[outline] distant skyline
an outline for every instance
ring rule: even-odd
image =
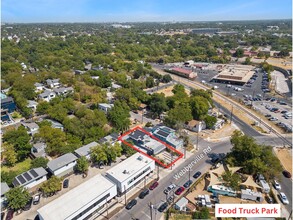
[[[292,1],[290,0],[193,0],[177,1],[179,0],[130,0],[126,1],[120,0],[2,0],[1,5],[1,18],[2,22],[28,23],[41,22],[148,22],[181,21],[214,21],[237,20],[257,20],[280,19],[292,19]]]

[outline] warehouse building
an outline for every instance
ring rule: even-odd
[[[71,220],[77,220],[88,219],[91,217],[100,215],[101,213],[105,211],[105,204],[113,199],[117,194],[117,190],[116,185],[103,176],[99,174],[85,182],[71,190],[65,194],[46,205],[41,208],[37,210],[40,220],[50,220],[54,219]]]
[[[140,153],[136,153],[127,159],[112,168],[107,171],[106,176],[109,179],[117,185],[118,191],[120,194],[130,190],[142,180],[150,173],[155,169],[155,161],[145,156]]]

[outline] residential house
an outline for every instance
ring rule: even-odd
[[[51,122],[51,127],[53,128],[57,128],[63,131],[64,130],[64,126],[60,123],[54,120],[49,119],[45,119],[46,121]]]
[[[34,158],[42,157],[46,157],[47,153],[46,155],[45,148],[47,147],[46,143],[42,142],[36,142],[38,143],[34,143],[32,146],[31,150],[31,154],[32,154]]]
[[[114,104],[103,103],[99,103],[98,106],[99,109],[101,110],[106,114],[110,111],[113,106],[114,108]]]
[[[114,83],[113,81],[111,85],[113,86],[110,86],[114,89],[119,89],[123,87],[119,85]]]
[[[37,124],[34,122],[27,123],[25,122],[20,123],[27,129],[28,134],[33,135],[38,132],[39,128],[38,124]]]
[[[4,96],[1,95],[1,119],[2,121],[6,121],[10,120],[9,113],[11,113],[16,110],[16,105],[13,98],[11,97],[7,97],[7,96],[3,94]]]
[[[71,173],[74,171],[74,167],[78,158],[73,154],[72,153],[68,153],[66,154],[61,156],[53,160],[49,161],[47,165],[49,172],[56,176],[61,177]]]
[[[45,90],[44,92],[38,95],[38,98],[45,101],[49,102],[54,98],[56,97],[56,93],[52,91],[48,90]]]
[[[107,92],[106,94],[107,98],[107,101],[110,103],[112,103],[114,99],[114,94],[111,92]]]
[[[32,100],[28,100],[28,102],[27,107],[30,108],[35,111],[37,107],[38,104],[39,103]]]
[[[109,143],[107,144],[114,145],[118,140],[119,134],[118,134],[114,132],[115,133],[111,133],[111,134],[104,137],[99,140],[99,143],[102,144]]]
[[[39,92],[43,90],[44,90],[44,84],[40,83],[36,83],[34,84],[35,88],[35,92]]]
[[[91,64],[88,60],[87,62],[86,60],[84,70],[86,71],[91,70],[92,66],[92,62]]]
[[[46,82],[48,87],[51,88],[57,88],[61,86],[60,79],[47,79]]]
[[[6,196],[5,198],[5,193],[9,191],[10,189],[6,182],[1,182],[1,207],[4,207],[5,206]]]
[[[61,87],[57,88],[53,89],[53,90],[56,94],[57,95],[61,96],[65,96],[71,93],[73,93],[74,89],[71,87]]]
[[[74,73],[77,75],[81,75],[85,73],[87,71],[78,70],[74,70]]]
[[[77,157],[81,157],[84,156],[88,159],[90,159],[91,148],[96,147],[94,146],[100,145],[96,142],[92,142],[79,148],[74,151],[74,152]]]
[[[99,79],[99,76],[91,76],[92,79],[97,80]]]
[[[185,124],[184,125],[185,128],[191,131],[197,132],[201,132],[202,130],[206,129],[206,125],[204,121],[190,120],[192,121],[190,121]]]
[[[14,187],[21,186],[22,186],[28,189],[32,188],[38,185],[47,180],[47,171],[42,167],[38,167],[40,168],[35,168],[25,172],[15,177],[15,178],[13,181],[13,183]]]
[[[155,136],[162,141],[177,149],[183,147],[183,140],[180,138],[178,136],[175,132],[175,130],[170,128],[166,126],[155,126],[152,131],[153,135]]]

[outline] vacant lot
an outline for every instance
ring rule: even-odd
[[[284,168],[290,172],[292,172],[292,149],[280,148],[274,148],[274,150],[276,154]]]

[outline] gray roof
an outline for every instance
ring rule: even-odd
[[[47,143],[39,142],[34,144],[33,143],[33,147],[36,149],[40,150],[45,149],[47,145],[45,144]]]
[[[99,140],[99,143],[103,144],[109,142],[107,143],[111,143],[117,141],[119,136],[117,133],[113,133],[109,135],[104,137]]]
[[[188,202],[188,200],[184,197],[183,197],[175,204],[179,207],[182,207],[186,205]]]
[[[79,148],[75,150],[75,153],[79,155],[80,156],[86,156],[90,154],[90,149],[93,147],[97,146],[99,144],[96,142],[92,142]]]
[[[39,98],[40,96],[41,98],[49,96],[52,92],[54,94],[56,93],[49,90],[45,90],[43,93],[39,94]]]
[[[103,103],[99,103],[98,106],[101,106],[105,108],[111,108],[115,105],[113,104]]]
[[[14,102],[13,98],[12,97],[9,97],[1,99],[1,104],[7,103],[10,102]]]
[[[34,86],[36,87],[38,87],[45,86],[41,83],[35,83]]]
[[[60,123],[54,120],[48,119],[44,119],[47,121],[51,122],[52,126],[50,127],[55,128],[63,128],[64,126]]]
[[[39,129],[38,123],[37,125],[35,122],[28,123],[22,122],[22,125],[30,129],[31,130],[35,129]]]
[[[28,104],[27,107],[33,107],[34,105],[38,105],[38,102],[32,100],[28,100]]]
[[[40,168],[35,168],[21,174],[15,177],[14,181],[13,179],[13,184],[15,187],[18,186],[23,186],[34,181],[35,180],[46,175],[47,175],[47,171],[42,167],[38,167]]]
[[[74,154],[70,153],[68,153],[66,154],[61,156],[55,159],[50,161],[51,162],[48,162],[47,166],[51,171],[55,171],[72,162],[76,160],[77,160],[77,158]]]
[[[62,87],[58,88],[55,88],[53,91],[57,93],[65,93],[74,91],[75,90],[71,87]]]
[[[59,83],[59,80],[61,79],[48,79],[46,80],[47,84]]]
[[[1,196],[2,196],[7,192],[10,190],[10,189],[6,182],[1,182]]]
[[[143,139],[146,134],[146,133],[143,132],[139,130],[136,130],[130,134],[129,137],[135,140],[142,139]]]

